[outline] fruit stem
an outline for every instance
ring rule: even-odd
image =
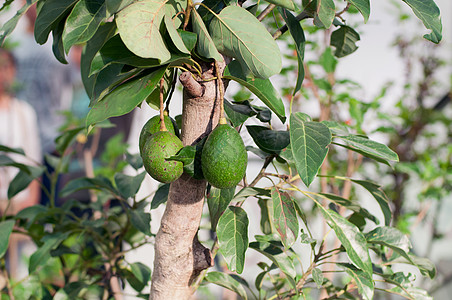
[[[217,85],[219,89],[220,112],[220,119],[219,123],[222,124],[226,124],[226,120],[224,116],[224,87],[222,77],[219,66],[217,61],[215,61],[215,65],[217,77]]]
[[[164,120],[164,101],[163,97],[164,87],[164,78],[163,76],[160,80],[160,92],[159,96],[160,100],[160,131],[167,131],[167,129]]]

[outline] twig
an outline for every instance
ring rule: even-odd
[[[257,18],[260,22],[261,21],[277,6],[275,4],[271,4],[269,5],[261,12]]]

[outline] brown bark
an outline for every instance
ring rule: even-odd
[[[213,261],[209,250],[200,244],[197,238],[197,233],[202,214],[206,184],[206,180],[197,180],[184,173],[180,178],[171,184],[167,204],[155,242],[154,270],[152,276],[152,282],[150,299],[154,300],[161,299],[169,300],[174,299],[180,300],[189,299],[193,292],[189,286],[201,271],[213,265]],[[219,103],[215,100],[220,97],[216,84],[216,80],[206,80],[215,76],[214,64],[203,64],[203,79],[192,80],[191,74],[187,71],[181,75],[181,81],[184,86],[184,91],[181,138],[184,145],[193,145],[210,132],[218,122],[219,116]],[[224,70],[224,63],[220,63],[220,70]]]

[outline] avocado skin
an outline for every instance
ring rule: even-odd
[[[160,131],[160,117],[161,116],[157,115],[148,120],[143,127],[140,133],[139,140],[139,144],[140,154],[147,140],[154,134]],[[172,122],[170,117],[168,116],[164,116],[164,122],[166,127],[168,131],[174,134],[175,134],[175,129]]]
[[[182,175],[183,171],[183,164],[179,161],[170,161],[165,159],[176,154],[183,146],[182,141],[173,134],[168,131],[159,131],[154,134],[148,139],[143,147],[142,156],[144,166],[148,174],[153,178],[163,183],[169,183],[174,181]]]
[[[223,189],[235,187],[245,175],[247,164],[247,153],[242,139],[237,131],[228,124],[219,124],[211,133],[208,137],[204,145],[201,157],[201,164],[204,177],[211,185],[217,188]]]

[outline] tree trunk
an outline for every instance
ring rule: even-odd
[[[180,300],[189,299],[193,292],[189,286],[201,271],[213,265],[210,250],[198,243],[197,234],[202,214],[206,185],[206,181],[194,179],[185,173],[180,178],[171,184],[167,204],[155,242],[154,270],[152,276],[152,282],[150,299],[154,300],[161,299],[169,300],[174,299]],[[180,80],[184,87],[183,111],[182,118],[181,138],[184,145],[193,145],[211,132],[218,122],[219,116],[219,92],[216,84],[217,80],[203,81],[199,78],[195,81],[189,71],[180,74]],[[216,76],[214,64],[202,64],[204,80]],[[220,63],[220,71],[224,70],[224,63]]]

